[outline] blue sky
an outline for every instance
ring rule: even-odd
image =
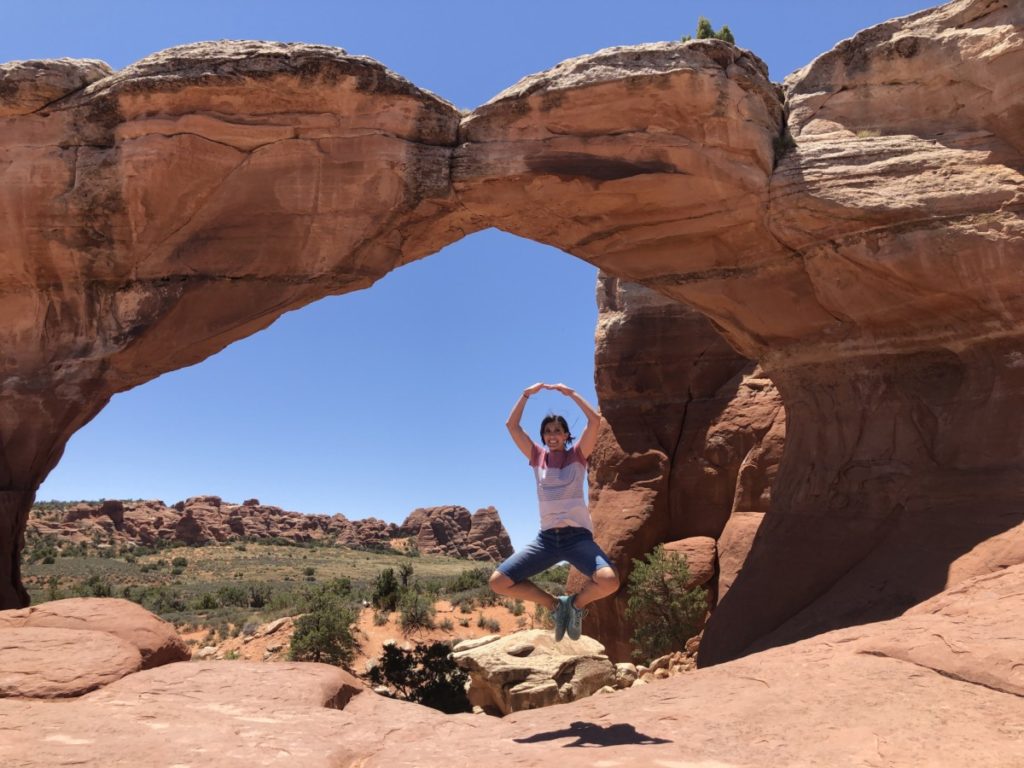
[[[119,396],[69,442],[63,459],[40,489],[38,499],[157,498],[170,504],[191,495],[215,494],[235,503],[252,497],[296,511],[401,520],[415,507],[448,504],[497,507],[517,548],[535,534],[538,519],[531,474],[503,425],[521,389],[539,380],[569,383],[594,403],[593,356],[595,268],[552,248],[488,230],[388,275],[367,291],[327,299],[282,317],[270,328],[189,369],[176,371]],[[730,26],[738,42],[764,59],[776,81],[864,27],[932,5],[908,0],[864,0],[854,3],[736,1],[616,2],[360,2],[200,2],[181,0],[175,3],[75,2],[4,3],[0,40],[0,61],[60,57],[99,58],[117,68],[172,45],[211,39],[260,39],[328,44],[377,59],[393,70],[463,108],[478,106],[521,77],[604,47],[674,39],[693,32],[699,15]],[[544,393],[531,401],[523,423],[531,433],[547,410],[561,410],[581,429],[580,412],[557,393]]]

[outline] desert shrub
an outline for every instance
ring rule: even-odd
[[[443,586],[442,590],[445,594],[452,595],[458,593],[477,589],[481,587],[487,587],[492,569],[479,567],[464,570],[454,576],[449,578]]]
[[[474,608],[474,604],[471,600],[463,599],[457,603],[460,612],[464,614],[471,614]]]
[[[218,601],[222,606],[249,607],[249,593],[243,586],[226,585],[218,588],[216,594]]]
[[[698,21],[695,35],[697,39],[718,39],[729,43],[735,45],[735,39],[733,34],[727,25],[723,25],[716,33],[711,23],[706,17],[700,16]],[[685,42],[693,39],[693,36],[686,35],[680,38],[681,42]]]
[[[201,594],[195,600],[193,604],[196,610],[214,610],[221,606],[215,594],[206,592]]]
[[[188,564],[188,560],[184,557],[179,556],[172,559],[171,563],[173,567],[180,568],[185,568]]]
[[[315,575],[316,570],[313,566],[308,566],[303,569],[303,575],[308,579],[312,579]]]
[[[411,578],[414,572],[414,569],[412,564],[408,562],[402,562],[399,566],[398,578],[403,589],[407,589],[410,585]]]
[[[636,627],[632,639],[635,648],[632,654],[639,660],[649,660],[673,651],[682,650],[687,640],[696,634],[706,614],[707,602],[704,589],[687,589],[689,574],[686,559],[673,553],[667,553],[660,545],[642,559],[634,560],[628,583],[626,616]]]
[[[400,625],[404,633],[408,633],[418,628],[430,629],[434,627],[435,609],[432,601],[428,595],[422,593],[414,588],[405,592],[400,599],[398,607],[400,614]]]
[[[447,617],[440,622],[440,628],[445,631],[453,631],[454,627],[454,623],[450,617]]]
[[[480,612],[477,622],[477,626],[486,630],[492,633],[496,633],[500,632],[500,623],[495,619],[486,617]]]
[[[259,624],[254,621],[248,621],[242,626],[241,630],[241,634],[247,637],[253,636],[259,628]]]
[[[523,601],[519,599],[515,599],[512,603],[510,609],[512,615],[518,617],[522,615],[525,611],[525,607]]]
[[[437,709],[448,714],[471,711],[465,691],[466,674],[455,665],[451,658],[450,644],[438,641],[428,644],[417,644],[412,650],[405,650],[392,643],[385,646],[379,662],[369,673],[370,682],[376,686],[386,686],[396,697]]]
[[[339,665],[348,664],[352,659],[356,642],[351,630],[356,617],[350,606],[340,597],[327,590],[318,590],[310,598],[310,610],[296,620],[294,633],[291,639],[290,656],[293,660],[300,660],[329,663]]]
[[[377,609],[391,612],[396,610],[400,597],[400,589],[398,581],[392,568],[386,568],[378,573],[376,578],[371,602]]]
[[[373,622],[375,626],[383,626],[387,624],[389,620],[390,614],[385,611],[375,611],[373,615]]]
[[[85,597],[112,597],[113,591],[110,581],[105,577],[98,574],[92,573],[82,582],[78,584],[73,588],[73,592],[76,596]]]
[[[537,605],[534,614],[534,627],[551,629],[554,627],[554,623],[552,613],[542,605]]]
[[[171,571],[171,575],[174,576],[180,576],[184,571],[184,569],[180,567],[173,567]]]

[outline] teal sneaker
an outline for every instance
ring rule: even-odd
[[[552,613],[555,627],[554,631],[554,635],[556,642],[561,641],[565,635],[570,618],[570,614],[574,610],[571,604],[571,596],[565,595],[557,598],[557,603]]]
[[[571,640],[579,640],[582,633],[582,622],[587,613],[586,609],[580,609],[576,608],[571,599],[568,604],[568,618],[566,630],[568,635]]]

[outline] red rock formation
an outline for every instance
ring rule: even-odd
[[[415,509],[399,527],[399,535],[414,536],[420,553],[429,554],[443,554],[475,560],[486,560],[499,562],[512,554],[513,550],[509,537],[494,506],[479,510],[471,515],[466,508],[458,506],[439,507]]]
[[[198,496],[168,507],[159,501],[112,501],[72,503],[59,518],[49,509],[37,509],[29,518],[27,529],[32,535],[76,542],[90,542],[97,534],[102,541],[111,543],[152,545],[158,542],[202,545],[240,539],[283,539],[295,542],[333,541],[339,545],[357,549],[388,549],[395,538],[420,535],[420,551],[480,561],[499,561],[512,553],[511,543],[496,510],[491,506],[472,515],[462,507],[444,507],[414,511],[401,527],[375,518],[349,520],[343,515],[306,515],[260,504],[254,499],[238,506],[214,496]],[[428,520],[425,533],[418,526]]]
[[[951,564],[977,545],[1020,524],[1024,469],[1022,225],[1022,5],[994,0],[959,0],[861,33],[814,62],[786,83],[787,106],[757,57],[717,40],[608,49],[525,79],[467,116],[367,59],[320,47],[247,43],[194,45],[163,52],[110,76],[94,62],[6,65],[0,77],[0,209],[13,213],[0,246],[0,490],[0,605],[24,604],[18,561],[31,496],[73,432],[97,413],[113,394],[202,359],[316,298],[368,286],[386,272],[482,227],[493,226],[550,244],[704,312],[738,352],[759,362],[787,402],[787,450],[751,554],[705,632],[700,659],[705,664],[844,623],[889,617],[946,586]],[[650,481],[626,483],[624,506],[607,490],[597,502],[637,510],[655,506],[658,478],[679,479],[667,453],[621,446]],[[705,526],[728,517],[714,492]]]
[[[111,635],[137,649],[140,659],[141,668],[145,669],[190,659],[190,653],[172,625],[149,612],[137,604],[126,600],[111,598],[70,598],[50,602],[24,609],[4,611],[0,612],[0,630],[19,628],[44,628],[74,630],[87,629]]]
[[[772,429],[785,423],[778,392],[749,360],[735,353],[702,315],[640,286],[601,275],[598,286],[599,313],[595,359],[597,391],[606,424],[590,462],[590,498],[596,537],[612,558],[625,584],[635,559],[644,556],[657,545],[693,537],[710,537],[713,543],[737,510],[768,509],[771,482],[781,454],[781,443],[764,440]],[[603,643],[614,660],[631,660],[633,626],[625,617],[627,591],[623,589],[616,595],[592,605],[584,629]],[[714,578],[717,565],[712,557],[709,571],[701,583]],[[569,582],[570,591],[578,589],[582,582],[576,574]],[[711,583],[710,603],[714,603],[716,584]]]

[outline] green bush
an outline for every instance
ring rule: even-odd
[[[408,633],[418,628],[430,629],[434,627],[435,608],[430,597],[414,589],[405,592],[400,599],[398,608],[400,612],[400,625],[404,633]]]
[[[440,710],[449,714],[469,712],[471,708],[465,692],[466,674],[455,665],[451,658],[451,648],[446,642],[437,641],[430,644],[418,644],[411,650],[404,650],[393,643],[385,645],[379,662],[369,673],[370,682],[376,686],[387,686],[394,696]]]
[[[400,595],[400,588],[393,569],[387,568],[379,572],[375,582],[374,590],[371,600],[373,606],[380,610],[391,612],[396,611]]]
[[[704,619],[707,609],[706,594],[702,588],[686,589],[689,577],[686,559],[673,553],[667,553],[660,545],[643,559],[633,561],[633,569],[628,580],[626,617],[636,626],[632,639],[634,646],[633,655],[639,660],[650,660],[671,652],[683,649],[687,640],[696,634]]]
[[[172,559],[171,563],[173,567],[180,568],[185,568],[188,564],[188,560],[184,557],[179,556]]]
[[[477,626],[486,630],[492,633],[496,633],[500,632],[500,623],[494,619],[485,617],[481,612],[478,617]]]
[[[472,590],[482,587],[487,587],[492,568],[471,568],[462,571],[455,576],[448,579],[442,588],[442,590],[445,594],[452,595],[456,593]]]
[[[343,665],[351,662],[356,644],[351,628],[356,619],[354,611],[338,596],[327,590],[318,590],[311,598],[309,611],[298,618],[291,641],[290,656],[293,660],[321,662]]]
[[[710,20],[705,17],[701,16],[698,20],[696,31],[696,39],[718,39],[726,42],[735,45],[735,39],[733,34],[727,25],[723,25],[717,32],[714,30]],[[681,38],[681,42],[687,42],[694,38],[690,35],[686,35]]]

